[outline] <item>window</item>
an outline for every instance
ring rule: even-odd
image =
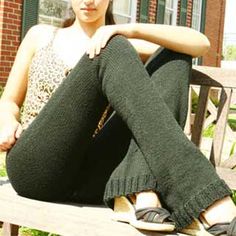
[[[165,11],[164,24],[172,25],[176,25],[177,18],[177,14],[178,0],[166,0]]]
[[[64,19],[69,17],[69,9],[70,5],[69,0],[40,0],[39,3],[38,21],[39,23],[50,24],[57,26],[61,26]]]
[[[202,4],[202,0],[193,0],[192,18],[191,27],[196,30],[200,31],[201,27],[201,14]],[[193,60],[193,64],[198,65],[200,62],[198,58],[194,58]]]
[[[137,0],[114,0],[113,3],[113,12],[116,23],[125,23],[136,22],[136,14],[137,4]]]
[[[192,18],[192,28],[196,29],[196,30],[200,31],[201,25],[201,14],[202,4],[202,0],[193,0]]]

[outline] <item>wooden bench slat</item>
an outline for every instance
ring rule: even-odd
[[[227,168],[232,169],[236,167],[236,152],[234,155],[223,162],[220,166],[224,168]]]
[[[191,140],[195,145],[199,147],[200,146],[202,133],[207,107],[209,92],[209,90],[210,88],[206,86],[202,86],[200,90],[199,99],[196,114],[194,123],[193,128]]]
[[[224,88],[223,90],[222,88],[219,106],[217,116],[218,116],[214,133],[213,142],[210,157],[210,161],[211,161],[213,165],[220,166],[221,161],[221,157],[224,139],[225,137],[225,133],[227,122],[229,110],[232,94],[232,89],[228,88]]]
[[[228,69],[212,67],[204,66],[193,66],[191,82],[191,84],[199,85],[203,85],[207,86],[216,87],[236,88],[236,81],[235,70],[233,69]]]
[[[218,167],[216,167],[217,174],[223,179],[225,180],[225,181],[232,190],[236,190],[236,171],[228,168]]]
[[[110,236],[112,231],[112,235],[117,236],[123,235],[138,236],[148,235],[153,236],[159,236],[164,234],[162,234],[155,232],[138,231],[128,224],[116,222],[111,220],[112,214],[112,210],[101,206],[88,206],[65,203],[52,203],[34,200],[18,196],[7,181],[8,180],[0,178],[1,182],[0,191],[0,219],[5,222],[9,222],[13,224],[34,228],[44,231],[52,232],[60,235],[73,236],[83,235],[90,236]]]

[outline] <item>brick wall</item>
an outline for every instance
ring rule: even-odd
[[[0,36],[1,34],[0,41],[0,84],[4,84],[7,79],[17,51],[20,42],[21,26],[22,0],[0,0]]]
[[[213,66],[219,67],[221,63],[222,50],[223,34],[224,26],[225,8],[225,4],[226,0],[208,0],[207,3],[206,12],[206,16],[205,33],[211,43],[211,47],[208,53],[203,58],[203,63],[204,65]]]
[[[186,26],[191,27],[192,15],[193,1],[194,0],[188,0],[187,15]]]
[[[140,1],[142,0],[137,0],[137,4],[136,17],[136,22],[139,22],[140,14]]]
[[[157,6],[158,0],[149,0],[149,9],[148,22],[151,23],[156,23],[156,16]],[[188,0],[187,16],[187,20],[186,25],[189,27],[191,27],[191,18],[192,14],[193,0]],[[140,7],[140,1],[142,0],[138,0],[137,3],[137,22],[139,21]],[[177,21],[177,25],[179,21],[180,4],[180,1],[182,0],[178,0],[178,6]]]
[[[148,21],[151,23],[156,23],[156,18],[157,4],[157,0],[150,0],[149,11],[149,16],[148,20],[149,19]]]
[[[186,25],[187,27],[191,27],[192,16],[193,0],[188,0],[187,11]],[[179,25],[180,19],[180,10],[181,0],[178,0],[178,4],[177,17],[177,25]]]

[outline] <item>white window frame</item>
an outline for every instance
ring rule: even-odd
[[[130,23],[135,23],[136,21],[137,4],[137,0],[129,0],[130,8],[130,15],[125,14],[121,12],[117,11],[113,8],[113,14],[114,14],[130,19]],[[120,0],[116,0],[114,1],[118,1]]]
[[[191,27],[196,30],[199,31],[200,31],[201,27],[201,23],[202,9],[202,0],[198,0],[196,1],[200,1],[200,11],[198,12],[194,12],[194,10],[193,8],[192,15],[192,20],[194,15],[197,16],[198,16],[199,22],[198,20],[198,24],[195,28],[195,26],[193,27],[192,21],[191,23]],[[200,58],[194,58],[193,60],[193,64],[196,65],[198,65],[199,59]],[[194,8],[194,4],[193,2],[193,6]],[[197,0],[192,0],[195,1]]]
[[[202,0],[198,0],[196,1],[200,1],[200,12],[197,13],[193,11],[195,10],[193,8],[192,15],[193,16],[198,16],[199,19],[197,27],[191,27],[194,29],[200,31],[201,26],[201,22],[202,8]],[[192,0],[194,1],[196,0]],[[193,5],[194,7],[194,4]]]
[[[165,13],[168,11],[172,13],[172,20],[171,25],[176,25],[177,23],[177,16],[178,4],[178,0],[172,0],[173,2],[173,8],[170,8],[166,6],[165,9]]]

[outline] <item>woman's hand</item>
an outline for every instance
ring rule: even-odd
[[[104,48],[111,37],[117,34],[121,34],[125,36],[126,37],[131,37],[132,29],[132,25],[130,24],[124,24],[120,25],[110,25],[102,26],[99,28],[97,30],[90,40],[89,46],[86,52],[89,56],[90,59],[94,58],[95,56],[100,54],[102,48]]]
[[[7,151],[12,148],[16,141],[20,136],[22,132],[22,127],[20,123],[18,122],[14,116],[15,115],[7,114],[1,114],[0,123],[0,152],[1,152]]]
[[[187,54],[193,57],[197,57],[202,56],[209,50],[210,46],[210,42],[205,35],[193,29],[188,27],[167,25],[159,24],[135,23],[129,24],[111,25],[99,27],[91,39],[91,43],[87,51],[90,58],[92,58],[100,53],[101,48],[105,47],[108,41],[113,35],[117,34],[121,34],[130,39],[132,38],[143,40],[143,42],[147,41],[148,43],[152,43],[172,50],[181,53]],[[146,46],[142,44],[138,48],[137,52],[143,54],[149,54],[150,51],[148,45],[147,46],[148,50],[146,50]],[[140,47],[141,51],[138,51]]]

